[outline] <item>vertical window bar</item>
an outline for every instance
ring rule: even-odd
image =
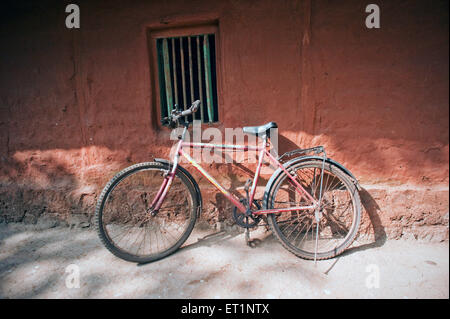
[[[173,102],[172,93],[172,89],[170,71],[170,66],[169,55],[168,44],[167,39],[163,39],[163,50],[164,70],[165,84],[166,92],[167,106],[168,114],[170,114],[172,110]]]
[[[211,74],[211,66],[210,59],[209,44],[208,35],[204,35],[204,41],[203,45],[204,49],[204,54],[205,72],[206,94],[208,117],[209,122],[213,122],[214,118],[214,114],[212,97],[213,93],[212,91]]]
[[[198,72],[199,92],[199,98],[201,101],[200,110],[201,122],[204,123],[204,111],[203,106],[205,102],[203,99],[203,91],[201,75],[201,64],[200,45],[200,36],[198,36],[196,37],[197,49],[197,58]]]
[[[194,94],[193,75],[193,71],[192,54],[191,37],[188,37],[188,45],[189,59],[189,63],[190,85],[190,90],[191,104],[194,100]],[[193,114],[193,119],[195,119],[195,114]]]
[[[180,42],[181,61],[181,72],[182,84],[183,102],[184,105],[183,106],[185,111],[187,109],[186,92],[185,72],[184,53],[183,38],[179,38]]]
[[[174,84],[174,88],[175,104],[179,105],[178,104],[178,97],[177,78],[176,64],[175,45],[175,38],[172,38],[172,64],[173,74]]]
[[[157,51],[158,59],[158,68],[159,82],[160,92],[161,114],[161,118],[162,118],[168,114],[164,113],[167,112],[166,99],[166,93],[164,88],[165,88],[164,66],[163,60],[164,62],[162,47],[162,43],[163,41],[158,39],[156,42]]]

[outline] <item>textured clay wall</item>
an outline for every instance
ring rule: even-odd
[[[158,126],[152,90],[148,30],[217,22],[219,29],[218,92],[220,129],[262,124],[269,121],[278,122],[280,153],[292,148],[325,145],[329,156],[345,165],[360,180],[365,211],[361,233],[375,234],[376,239],[410,237],[440,240],[448,238],[448,182],[449,146],[448,127],[448,1],[378,1],[381,11],[381,29],[366,29],[365,1],[206,1],[78,1],[81,11],[81,28],[68,30],[65,26],[65,3],[50,1],[23,3],[9,2],[2,11],[0,34],[2,42],[0,78],[0,222],[21,222],[56,221],[73,224],[89,220],[93,213],[96,198],[105,183],[119,170],[134,163],[167,156],[170,150],[169,131]],[[212,223],[230,222],[231,207],[200,178],[205,204],[202,218]],[[246,166],[214,165],[211,173],[228,187],[242,186],[247,177]],[[260,181],[262,188],[267,178]]]

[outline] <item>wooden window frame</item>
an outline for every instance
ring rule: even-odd
[[[217,100],[217,110],[218,114],[216,122],[206,122],[201,124],[216,127],[221,126],[221,117],[223,116],[223,112],[221,100],[222,85],[221,76],[221,70],[220,41],[218,24],[215,21],[214,23],[210,23],[191,26],[182,26],[163,28],[148,28],[147,32],[148,38],[148,44],[150,61],[151,91],[151,98],[152,122],[155,127],[160,128],[164,127],[161,125],[162,110],[160,91],[157,47],[156,40],[163,38],[178,37],[195,36],[201,34],[214,34],[215,42],[215,53]]]

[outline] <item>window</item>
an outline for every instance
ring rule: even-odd
[[[216,68],[216,36],[215,32],[201,32],[180,36],[167,35],[163,33],[156,34],[156,47],[157,77],[159,88],[160,113],[162,118],[168,115],[172,110],[175,104],[182,109],[189,108],[193,101],[200,99],[202,101],[200,109],[192,116],[187,117],[189,121],[196,119],[200,120],[204,123],[212,123],[218,121],[217,77]]]

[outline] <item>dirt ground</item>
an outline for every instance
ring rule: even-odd
[[[413,240],[385,241],[368,244],[355,243],[347,252],[337,258],[316,263],[297,258],[283,248],[270,233],[259,230],[251,234],[262,241],[254,248],[246,247],[243,233],[236,231],[225,231],[209,230],[196,226],[192,235],[178,252],[162,260],[150,264],[138,265],[118,259],[103,247],[92,227],[80,228],[59,227],[43,228],[35,225],[13,224],[0,224],[0,298],[237,298],[431,298],[449,298],[449,242],[433,243]]]

